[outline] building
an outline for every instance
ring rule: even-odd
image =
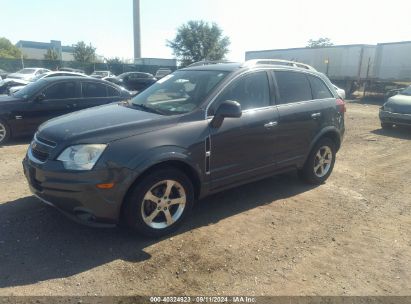
[[[46,54],[48,49],[52,49],[56,51],[62,61],[73,61],[74,59],[73,55],[74,51],[74,47],[70,46],[62,46],[61,41],[53,40],[49,42],[42,42],[19,40],[16,45],[22,52],[24,56],[28,59],[44,59],[44,55]]]

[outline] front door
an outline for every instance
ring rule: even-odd
[[[259,174],[275,170],[275,145],[277,133],[278,113],[276,108],[272,103],[268,75],[265,71],[259,71],[242,76],[229,85],[217,98],[210,107],[207,115],[212,116],[220,103],[227,100],[233,100],[239,102],[243,110],[241,118],[226,118],[218,129],[210,126],[210,176],[213,190],[249,179]]]
[[[52,84],[47,87],[34,97],[31,101],[27,103],[27,106],[14,114],[18,119],[15,126],[16,130],[16,133],[25,134],[33,133],[37,129],[39,125],[48,120],[71,112],[75,110],[74,108],[79,96],[79,92],[78,83],[74,81],[62,81]]]

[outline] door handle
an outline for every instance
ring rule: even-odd
[[[321,117],[321,113],[319,112],[317,113],[315,113],[311,114],[311,118],[313,119],[317,119]]]
[[[272,121],[274,122],[271,122],[264,124],[264,127],[268,129],[276,127],[278,124],[278,122],[276,121]]]

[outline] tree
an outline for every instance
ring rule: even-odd
[[[176,36],[172,41],[168,40],[166,45],[172,49],[174,54],[180,62],[183,67],[194,62],[205,60],[222,60],[229,51],[228,46],[230,45],[230,41],[228,37],[224,36],[221,28],[219,28],[217,24],[213,23],[210,25],[203,21],[189,21],[189,22],[179,27]]]
[[[48,48],[46,54],[44,54],[44,59],[49,60],[51,60],[56,61],[60,59],[59,57],[60,57],[58,53],[55,49],[50,48],[49,50]]]
[[[7,39],[3,37],[0,37],[0,58],[11,58],[9,59],[16,58],[21,58],[22,53],[21,52],[19,48],[15,46]]]
[[[325,38],[320,38],[316,40],[310,39],[307,46],[308,48],[321,47],[333,46],[334,45],[331,41],[330,38],[324,37]]]
[[[74,45],[74,52],[73,56],[76,61],[84,63],[91,63],[95,61],[95,52],[96,48],[95,48],[90,44],[87,46],[84,41],[81,41]]]
[[[124,72],[124,68],[123,64],[124,64],[120,58],[116,57],[114,58],[105,58],[105,60],[109,70],[115,74],[117,75],[122,73]]]
[[[118,65],[123,64],[122,60],[120,58],[116,57],[112,58],[105,58],[105,60],[107,64],[107,65],[111,66],[109,65]]]

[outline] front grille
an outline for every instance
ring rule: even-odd
[[[31,150],[33,157],[34,157],[38,160],[42,162],[44,162],[48,159],[49,155],[48,153],[41,151],[35,148],[31,148]]]
[[[41,137],[36,134],[35,137],[35,138],[38,142],[51,147],[55,148],[58,145],[55,142],[45,139]]]

